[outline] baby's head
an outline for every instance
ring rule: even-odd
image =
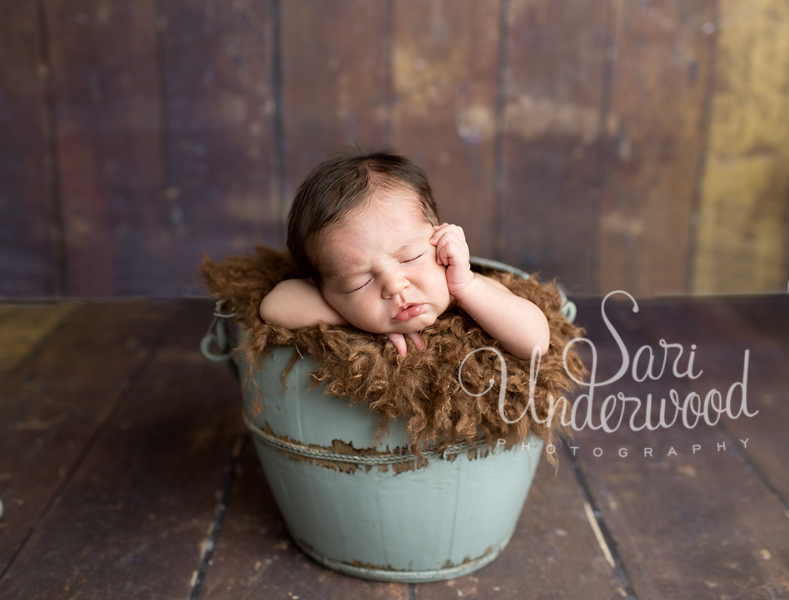
[[[288,247],[295,260],[318,284],[326,301],[350,323],[364,330],[379,333],[419,331],[432,323],[449,305],[450,297],[446,283],[445,268],[437,262],[434,247],[428,242],[439,221],[431,190],[424,171],[403,157],[386,153],[363,155],[346,155],[327,160],[314,169],[300,187],[289,215],[288,232]]]
[[[397,190],[410,190],[416,199],[425,222],[435,226],[439,224],[437,210],[425,172],[406,158],[396,155],[382,152],[371,154],[345,154],[330,158],[313,169],[299,188],[289,214],[287,245],[297,264],[317,282],[321,282],[321,259],[320,244],[323,233],[343,221],[348,214],[365,205],[373,202],[376,193]]]

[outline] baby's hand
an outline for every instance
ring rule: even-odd
[[[436,246],[436,259],[438,264],[447,265],[446,275],[448,290],[453,296],[464,289],[474,278],[473,273],[470,268],[469,255],[469,249],[462,228],[451,224],[444,223],[434,227],[435,231],[429,242]]]
[[[405,337],[406,336],[410,337],[418,350],[422,350],[427,346],[419,332],[414,332],[405,334],[401,333],[390,333],[386,334],[393,343],[396,348],[399,355],[405,357],[407,354],[407,347]]]

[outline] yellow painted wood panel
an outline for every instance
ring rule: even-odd
[[[784,0],[721,0],[714,94],[712,102],[707,164],[703,175],[692,289],[694,293],[778,291],[786,289],[787,206],[789,202],[789,53],[789,4]]]
[[[0,379],[8,373],[51,331],[77,306],[77,302],[64,302],[55,304],[46,303],[40,304],[0,304]]]

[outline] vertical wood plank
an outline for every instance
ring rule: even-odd
[[[513,0],[506,35],[508,42],[505,82],[506,90],[502,144],[502,193],[498,227],[502,234],[500,249],[502,260],[531,272],[538,271],[545,278],[557,278],[571,292],[591,293],[595,291],[596,241],[594,226],[598,213],[602,184],[602,162],[600,157],[605,131],[602,123],[607,17],[608,0],[543,0],[539,1]]]
[[[716,0],[698,0],[691,2],[618,0],[612,4],[612,70],[610,116],[615,125],[607,153],[606,182],[599,222],[599,258],[598,291],[605,292],[623,288],[636,295],[687,292],[691,242],[691,223],[698,170],[705,140],[704,117],[712,55],[712,37],[708,34],[715,28]]]
[[[41,20],[37,3],[24,0],[3,2],[0,27],[0,163],[0,295],[23,296],[47,296],[65,292],[53,243],[62,233],[57,215],[53,212],[51,141],[47,113],[46,92],[47,58],[42,55]]]
[[[140,294],[171,295],[176,291],[172,283],[169,221],[161,198],[162,170],[160,106],[154,0],[121,4],[104,0],[45,0],[47,28],[50,34],[60,187],[70,290],[73,295],[103,296]]]
[[[761,0],[745,3],[721,0],[715,75],[715,89],[712,101],[708,153],[700,203],[697,250],[694,260],[693,292],[712,293],[750,291],[786,291],[789,256],[788,222],[789,216],[789,171],[785,168],[789,161],[789,70],[786,65],[789,54],[789,6],[784,0]]]
[[[278,245],[281,239],[279,184],[275,146],[275,98],[273,84],[274,25],[270,0],[202,1],[162,0],[165,25],[162,35],[164,62],[163,76],[166,100],[166,157],[168,168],[165,201],[174,229],[175,280],[180,294],[196,291],[201,252],[216,258],[249,251],[257,244]]]
[[[425,169],[430,179],[441,219],[463,226],[472,255],[490,257],[493,251],[494,211],[494,143],[498,73],[498,46],[501,3],[470,0],[440,1],[396,0],[394,19],[394,85],[396,96],[394,111],[394,146]]]
[[[391,42],[388,3],[362,0],[344,0],[332,2],[309,0],[282,3],[283,109],[285,144],[285,194],[288,207],[301,182],[311,169],[333,152],[357,142],[366,150],[377,150],[390,146],[391,95],[389,50]]]

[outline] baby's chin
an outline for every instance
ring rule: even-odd
[[[404,322],[397,323],[381,324],[373,326],[369,323],[354,322],[353,315],[351,318],[345,317],[348,323],[361,330],[376,334],[382,334],[397,333],[406,334],[419,332],[428,327],[437,321],[437,316],[432,315],[420,315]]]

